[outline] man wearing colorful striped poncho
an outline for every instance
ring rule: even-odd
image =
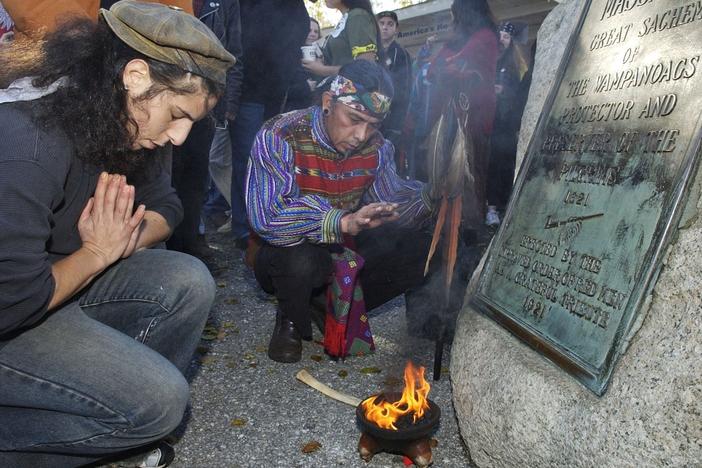
[[[382,68],[369,61],[357,60],[343,67],[322,95],[321,105],[281,115],[267,122],[258,134],[252,150],[247,179],[247,210],[252,229],[260,241],[252,261],[256,278],[265,291],[274,294],[278,302],[277,317],[268,352],[270,358],[279,362],[296,362],[301,359],[302,339],[312,339],[312,298],[321,296],[327,309],[323,327],[325,351],[333,358],[370,353],[374,348],[366,312],[421,283],[430,236],[413,228],[429,218],[432,205],[429,189],[420,182],[403,180],[395,173],[393,145],[377,131],[390,107],[393,91],[391,80]]]

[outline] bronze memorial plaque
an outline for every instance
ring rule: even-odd
[[[479,308],[575,377],[596,394],[603,395],[622,346],[659,271],[663,250],[676,228],[697,163],[700,145],[702,106],[702,1],[682,0],[588,0],[578,30],[569,44],[553,93],[549,97],[530,145],[504,220],[490,250],[474,301]]]

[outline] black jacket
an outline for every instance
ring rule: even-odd
[[[302,0],[240,0],[241,8],[242,39],[245,65],[243,88],[243,101],[265,104],[265,116],[269,117],[280,112],[287,89],[294,80],[295,71],[300,67],[301,53],[300,48],[304,43],[309,31],[309,16]]]
[[[244,72],[241,32],[240,7],[239,0],[205,0],[202,9],[199,13],[198,18],[213,31],[223,45],[237,60],[236,64],[228,70],[225,94],[214,110],[215,117],[221,122],[224,118],[225,113],[236,115],[238,110],[241,97]]]
[[[53,264],[78,250],[83,245],[77,225],[79,217],[89,199],[94,193],[100,171],[104,169],[83,161],[75,155],[75,145],[61,129],[36,124],[35,101],[0,104],[0,191],[3,195],[0,200],[0,349],[10,333],[35,324],[47,314],[47,307],[53,295],[55,283],[51,270]],[[182,204],[171,185],[168,172],[156,170],[136,183],[136,205],[142,203],[165,218],[169,226],[178,226],[183,216]],[[156,152],[152,152],[153,157],[158,157]]]
[[[393,41],[385,52],[384,56],[385,64],[393,82],[394,94],[389,115],[386,118],[383,125],[384,137],[390,137],[392,132],[395,132],[397,136],[402,130],[409,103],[409,98],[411,78],[411,59],[407,51],[394,41]]]

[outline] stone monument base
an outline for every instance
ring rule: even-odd
[[[597,397],[574,378],[511,335],[508,331],[466,305],[459,317],[452,349],[451,372],[455,408],[463,438],[475,463],[480,467],[702,467],[702,253],[699,248],[702,237],[702,169],[698,169],[682,220],[653,291],[624,343],[626,349],[615,368],[607,391],[603,397]],[[585,2],[569,0],[554,9],[540,29],[536,62],[531,90],[521,129],[519,159],[525,152],[568,41],[576,26]],[[480,268],[474,273],[474,280],[480,275]]]
[[[524,344],[494,322],[467,306],[459,316],[456,334],[452,348],[451,371],[455,407],[462,435],[478,467],[657,467],[668,466],[685,467],[702,466],[702,273],[702,255],[699,251],[699,240],[702,236],[702,220],[693,217],[692,226],[679,230],[678,242],[671,247],[668,258],[647,308],[643,311],[627,350],[615,368],[608,390],[603,397],[597,397],[569,375]]]

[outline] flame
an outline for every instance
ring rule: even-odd
[[[405,386],[400,400],[393,402],[382,401],[378,402],[379,396],[372,396],[362,402],[362,406],[366,419],[374,423],[381,428],[386,429],[397,430],[395,424],[401,417],[409,414],[413,415],[414,424],[423,417],[425,411],[429,409],[427,398],[431,386],[424,378],[425,367],[416,367],[409,361],[404,369],[404,378]]]

